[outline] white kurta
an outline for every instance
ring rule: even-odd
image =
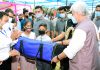
[[[10,45],[12,42],[11,38],[8,37],[5,31],[1,30],[0,31],[0,61],[3,61],[9,58]]]

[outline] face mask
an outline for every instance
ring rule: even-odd
[[[29,16],[29,19],[32,19],[32,16]]]
[[[73,14],[68,14],[67,18],[68,16],[68,19],[71,19],[73,23],[73,24],[77,24],[77,20],[74,18],[75,17],[71,15]]]
[[[60,15],[59,12],[58,14],[57,12],[56,17],[58,17],[59,19]]]
[[[68,19],[71,19],[72,18],[72,14],[67,14]]]
[[[100,16],[100,12],[99,11],[95,11],[95,17]]]
[[[23,19],[19,19],[20,23]]]
[[[30,31],[33,29],[30,28],[26,29],[28,32],[32,32]]]
[[[32,28],[27,27],[26,26],[25,31],[31,32]]]
[[[65,14],[63,13],[64,14],[60,14],[60,18],[65,18]]]
[[[44,14],[41,13],[39,13],[34,16],[37,18],[43,17],[41,16]]]
[[[3,29],[7,28],[5,23],[2,27]]]
[[[12,18],[9,18],[8,22],[11,23],[12,22]]]
[[[3,24],[2,28],[6,30],[8,30],[8,25],[10,27],[9,23],[5,23],[7,24]]]
[[[72,16],[71,20],[73,21],[73,24],[77,24],[77,19],[76,21],[75,17]]]
[[[39,30],[39,35],[44,35],[45,34],[45,30]]]
[[[25,15],[26,18],[28,18],[28,15]]]

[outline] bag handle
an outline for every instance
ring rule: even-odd
[[[19,51],[21,54],[22,56],[23,54],[23,40],[20,41],[20,46]]]
[[[41,43],[38,50],[37,54],[36,55],[36,59],[40,51],[40,59],[44,58],[43,57],[43,43]]]

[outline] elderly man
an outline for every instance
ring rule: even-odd
[[[96,31],[93,23],[88,17],[88,13],[87,6],[84,2],[80,1],[76,2],[76,3],[72,5],[71,10],[74,17],[77,21],[78,23],[72,38],[70,42],[68,47],[64,49],[64,51],[60,54],[59,55],[54,57],[52,60],[52,62],[58,62],[58,61],[63,59],[63,58],[67,57],[71,60],[69,61],[70,65],[69,70],[97,70],[97,59],[98,55],[97,40]]]

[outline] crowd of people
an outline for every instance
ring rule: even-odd
[[[60,61],[60,70],[100,70],[100,57],[99,49],[100,31],[100,4],[97,5],[94,13],[90,15],[86,4],[84,3],[86,2],[79,1],[77,2],[75,2],[70,8],[66,8],[66,6],[62,6],[57,9],[56,12],[56,16],[53,9],[50,13],[45,12],[42,6],[36,6],[34,10],[34,12],[30,12],[25,8],[23,9],[23,13],[22,13],[18,15],[14,14],[12,9],[9,9],[9,8],[4,11],[0,11],[0,70],[18,70],[18,67],[20,67],[20,70],[52,70],[51,68],[51,64],[54,63],[56,63]],[[36,60],[30,61],[22,55],[17,50],[13,49],[12,50],[12,46],[18,42],[18,39],[20,36],[29,38],[30,39],[44,41],[55,42],[58,44],[59,44],[64,47],[64,50],[58,55],[53,58],[52,57],[51,63],[46,62],[41,60]]]

